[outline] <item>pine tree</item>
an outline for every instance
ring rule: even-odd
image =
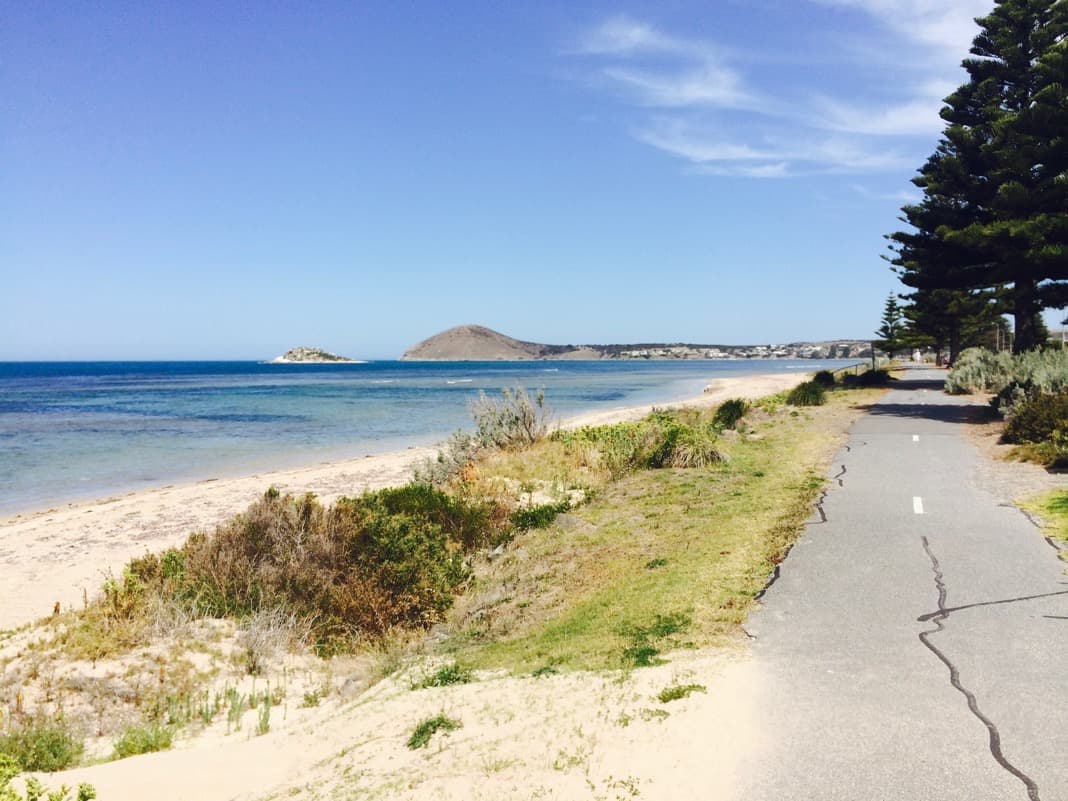
[[[1035,321],[1043,308],[1068,306],[1068,200],[1066,139],[1068,106],[1064,36],[1068,31],[1068,4],[1063,0],[1000,0],[990,15],[977,20],[981,29],[964,64],[971,80],[948,97],[941,114],[948,124],[937,150],[929,159],[914,182],[925,193],[921,203],[903,207],[904,219],[916,230],[891,234],[893,262],[903,282],[920,290],[947,289],[963,290],[1009,288],[1016,331],[1014,351],[1030,349],[1039,339]]]
[[[895,352],[904,346],[902,337],[905,332],[901,309],[895,294],[891,293],[886,300],[880,326],[875,333],[878,338],[874,343],[887,351],[892,359]]]

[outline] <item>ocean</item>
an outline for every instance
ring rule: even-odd
[[[850,362],[805,360],[737,360],[733,361],[650,361],[439,363],[381,361],[358,364],[271,364],[256,362],[154,362],[0,363],[0,516],[40,509],[59,503],[182,482],[287,468],[436,443],[454,429],[469,425],[468,404],[482,390],[492,395],[511,385],[543,390],[557,416],[650,403],[665,403],[697,395],[709,381],[730,376],[839,367]]]

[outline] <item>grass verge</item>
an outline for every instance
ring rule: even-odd
[[[547,528],[529,531],[501,558],[475,572],[473,586],[454,615],[450,649],[468,665],[482,669],[502,668],[527,673],[546,665],[583,669],[627,668],[656,663],[662,653],[674,648],[728,643],[737,639],[753,600],[810,515],[830,461],[849,424],[882,390],[828,393],[826,405],[795,411],[776,403],[756,404],[737,437],[719,441],[726,458],[699,468],[640,470],[606,482],[591,469],[592,500]],[[485,465],[484,471],[506,479],[512,470],[526,478],[574,485],[577,475],[567,472],[568,459],[557,442],[547,442],[547,459],[541,459],[538,448]],[[681,623],[665,636],[654,636],[668,619]],[[706,412],[686,423],[703,426]]]

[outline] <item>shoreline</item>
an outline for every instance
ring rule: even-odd
[[[215,478],[134,491],[91,500],[75,500],[44,510],[35,510],[0,518],[0,559],[6,580],[0,590],[0,631],[49,615],[58,602],[64,609],[75,608],[97,592],[106,575],[117,574],[130,559],[181,544],[194,531],[209,530],[223,520],[245,509],[272,485],[283,492],[314,492],[325,505],[343,496],[406,483],[416,462],[436,455],[439,447],[409,447],[403,450],[282,470],[265,471],[231,478]],[[731,376],[713,381],[698,397],[584,413],[558,422],[561,427],[570,428],[636,420],[661,407],[712,407],[731,397],[756,398],[785,390],[808,378],[808,372]]]

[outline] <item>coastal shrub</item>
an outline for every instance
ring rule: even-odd
[[[946,379],[945,390],[952,394],[970,394],[978,392],[997,392],[1011,381],[1014,373],[1012,354],[1004,352],[996,352],[983,348],[968,348],[959,354]]]
[[[992,404],[993,408],[1004,417],[1012,416],[1017,406],[1039,395],[1055,395],[1068,393],[1068,351],[1056,350],[1037,350],[1015,355],[975,348],[962,352],[946,380],[946,391],[958,394],[963,393],[986,392],[995,394]]]
[[[15,725],[9,733],[0,736],[0,754],[8,757],[24,771],[43,772],[54,772],[74,766],[81,758],[84,748],[84,741],[74,733],[62,716],[52,717],[38,714]]]
[[[528,447],[546,437],[550,428],[552,413],[541,389],[532,396],[524,387],[504,388],[500,398],[491,398],[483,392],[470,405],[470,411],[475,427],[475,433],[459,430],[452,434],[435,457],[422,460],[413,467],[413,478],[416,483],[441,488],[464,476],[473,464],[485,451],[494,449],[517,450]]]
[[[144,726],[132,726],[126,729],[114,744],[114,755],[117,760],[137,755],[167,750],[172,746],[174,733],[173,728],[157,723],[152,723]]]
[[[743,399],[728,399],[721,404],[716,410],[712,422],[713,427],[721,431],[727,429],[734,429],[739,422],[748,410],[749,406],[747,402]]]
[[[812,381],[827,389],[833,388],[837,382],[834,375],[830,370],[819,370],[813,376]]]
[[[1068,393],[1064,394],[1039,394],[1025,400],[1017,405],[1002,434],[1002,441],[1015,444],[1044,442],[1053,439],[1055,432],[1068,430]]]
[[[826,401],[826,391],[823,386],[813,381],[809,381],[798,385],[791,390],[787,395],[786,402],[791,405],[796,406],[816,406],[823,405]]]
[[[551,409],[547,406],[543,390],[538,390],[533,396],[523,387],[503,388],[501,397],[494,400],[481,391],[477,400],[471,402],[470,411],[477,430],[475,436],[480,446],[504,449],[517,449],[527,447],[542,439],[548,434],[552,416]]]
[[[129,578],[108,603],[131,604],[125,596],[132,593],[147,602],[156,594],[172,597],[203,614],[246,618],[239,635],[249,673],[259,673],[272,652],[302,639],[330,649],[354,637],[379,637],[395,626],[425,626],[439,619],[468,575],[463,553],[502,541],[509,528],[507,511],[490,502],[452,497],[430,486],[414,484],[339,500],[332,507],[323,507],[312,495],[292,496],[269,492],[245,512],[219,525],[213,533],[194,533],[181,549],[133,560],[124,575]]]
[[[312,496],[264,498],[244,513],[219,526],[213,535],[195,535],[183,546],[185,573],[179,590],[207,614],[247,616],[263,608],[284,607],[300,618],[311,620],[317,642],[349,635],[379,636],[398,625],[424,626],[434,621],[451,605],[454,593],[467,576],[462,553],[464,539],[480,539],[452,520],[448,526],[441,524],[454,500],[427,486],[410,496],[398,491],[342,499],[325,510]]]
[[[667,451],[664,455],[662,464],[652,465],[679,468],[701,468],[725,460],[725,456],[717,447],[717,438],[706,430],[684,427],[680,427],[672,432]]]
[[[415,483],[424,484],[437,488],[445,487],[465,472],[483,450],[475,436],[469,432],[458,430],[449,437],[444,446],[435,457],[429,457],[417,463],[413,469],[413,479]]]

